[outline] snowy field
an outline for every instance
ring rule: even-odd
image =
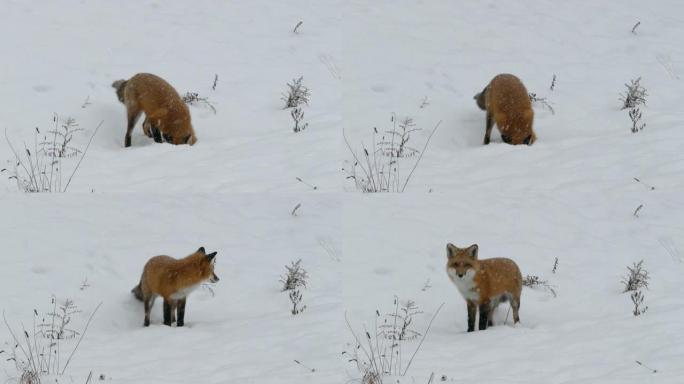
[[[386,383],[469,383],[684,383],[684,119],[684,4],[678,1],[572,2],[533,0],[506,3],[491,1],[219,1],[29,2],[0,0],[0,32],[4,36],[0,66],[0,126],[16,149],[33,148],[36,126],[43,134],[54,127],[53,116],[72,117],[81,129],[70,144],[83,150],[98,124],[102,123],[66,193],[24,194],[11,177],[13,154],[6,142],[1,143],[0,226],[5,251],[0,257],[0,308],[19,338],[33,334],[34,310],[42,316],[52,310],[51,298],[72,299],[78,309],[67,328],[83,331],[91,313],[100,305],[64,375],[45,377],[43,382],[84,383],[91,372],[95,383],[360,383],[362,374],[350,359],[355,348],[354,333],[363,341],[398,303],[412,300],[418,308],[409,328],[421,335],[401,343],[401,374],[425,336],[405,375],[385,375]],[[495,314],[496,327],[466,334],[466,304],[445,272],[447,242],[462,246],[479,243],[481,258],[508,257],[517,262],[523,274],[547,280],[554,292],[540,287],[523,289],[519,324],[513,326],[504,303]],[[180,93],[193,92],[208,99],[217,112],[204,105],[189,107],[199,143],[191,147],[156,144],[136,127],[131,148],[123,148],[126,109],[116,98],[111,82],[147,71],[166,78]],[[130,294],[147,259],[158,254],[184,257],[201,246],[218,253],[216,272],[222,281],[189,296],[185,329],[162,326],[161,299],[154,305],[151,328],[143,328],[143,307]],[[381,134],[393,127],[392,115],[397,123],[410,116],[417,129],[406,146],[421,151],[434,127],[439,124],[403,194],[360,194],[349,174],[354,162],[347,144],[361,157],[363,146],[373,149],[373,128]],[[502,143],[495,128],[490,146],[482,146],[485,116],[472,99],[495,74],[515,73],[537,97],[545,98],[553,110],[535,102],[535,145],[512,146]],[[285,265],[300,258],[310,277],[302,293],[306,311],[293,317],[288,293],[279,292]],[[304,109],[307,128],[297,134],[281,98],[287,83],[301,76],[312,94]],[[635,134],[619,98],[626,82],[639,77],[648,94],[642,110],[645,129]],[[621,281],[631,264],[642,260],[651,277],[643,304],[649,309],[638,317]],[[9,328],[0,323],[0,382],[18,383]],[[418,158],[417,154],[399,160],[402,182]],[[80,338],[62,340],[61,367]],[[65,180],[80,158],[64,158]]]

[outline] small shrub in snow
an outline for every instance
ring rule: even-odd
[[[58,305],[56,299],[53,297],[52,301],[53,307],[51,311],[45,314],[38,326],[39,332],[36,334],[45,338],[55,340],[71,339],[79,335],[79,332],[69,327],[73,315],[81,312],[71,299],[66,299],[64,303]]]
[[[622,94],[619,100],[623,102],[622,110],[627,109],[638,107],[640,105],[646,105],[646,96],[648,96],[646,89],[640,84],[641,77],[631,80],[630,79],[630,84],[624,84],[627,89],[626,93]]]
[[[633,313],[634,316],[638,316],[645,313],[647,311],[648,307],[643,305],[644,297],[644,296],[640,290],[636,291],[634,291],[630,296],[633,303],[634,304]]]
[[[293,131],[296,133],[301,131],[307,128],[308,127],[308,123],[304,122],[304,113],[301,107],[296,107],[291,110],[291,116],[294,122],[294,124]]]
[[[288,89],[287,94],[283,94],[281,98],[285,103],[284,109],[292,108],[290,114],[294,123],[293,132],[300,132],[308,127],[308,123],[304,122],[304,117],[303,104],[308,106],[310,93],[308,88],[302,84],[303,76],[301,77],[297,79],[293,79],[292,83],[287,84]]]
[[[554,74],[552,80],[550,87],[550,90],[553,91],[554,91],[556,83],[556,78],[557,80],[556,74]]]
[[[399,146],[392,144],[386,152],[377,147],[378,143],[393,142],[389,140],[385,140],[383,135],[378,141],[378,128],[373,128],[373,145],[370,151],[362,141],[361,145],[363,153],[360,157],[352,148],[343,129],[343,137],[346,145],[353,158],[353,162],[347,162],[352,165],[342,169],[347,173],[347,179],[354,180],[356,189],[365,193],[388,192],[403,192],[424,155],[431,138],[441,123],[441,121],[435,125],[427,139],[423,148],[415,153],[417,158],[408,174],[404,174],[401,169],[402,158],[397,156],[400,152]],[[407,148],[404,144],[401,154],[406,154]],[[408,130],[416,130],[406,125]],[[397,145],[402,141],[398,140]]]
[[[73,177],[76,173],[93,139],[103,122],[97,126],[84,150],[74,147],[71,143],[74,133],[81,130],[72,117],[62,121],[55,113],[53,118],[54,128],[44,136],[37,126],[34,132],[33,145],[30,149],[25,143],[22,151],[17,151],[7,135],[7,130],[5,130],[5,139],[15,159],[9,161],[10,169],[5,168],[0,171],[10,173],[9,179],[16,181],[18,190],[29,193],[48,192],[66,192]],[[68,180],[63,185],[63,174],[62,159],[74,157],[81,155]]]
[[[646,124],[641,122],[642,117],[642,113],[639,108],[631,108],[628,112],[630,119],[632,122],[631,131],[632,133],[636,133],[640,131],[644,128]]]
[[[182,97],[183,102],[187,104],[192,106],[205,107],[211,109],[214,114],[216,114],[216,109],[213,104],[209,101],[208,97],[201,97],[198,93],[194,92],[186,92]],[[216,76],[215,80],[216,82],[218,78]],[[215,88],[216,83],[214,83]]]
[[[554,261],[553,267],[552,269],[552,273],[556,273],[559,262],[559,260],[557,256]]]
[[[558,297],[552,285],[549,284],[547,280],[544,280],[539,277],[535,275],[526,275],[523,280],[522,285],[528,287],[533,288],[533,289],[537,288],[541,288],[550,292],[554,297]]]
[[[410,358],[406,362],[406,357],[402,352],[403,344],[411,342],[408,338],[400,339],[396,337],[388,338],[388,333],[395,336],[400,333],[399,321],[393,332],[389,333],[378,326],[378,320],[381,316],[380,311],[376,310],[375,326],[372,333],[364,328],[364,335],[360,337],[350,324],[349,320],[345,317],[347,326],[354,339],[354,343],[348,343],[348,349],[341,353],[346,357],[348,362],[353,363],[360,376],[359,381],[365,384],[382,384],[385,376],[405,376],[409,369],[414,358],[428,334],[432,323],[442,308],[442,304],[432,317],[414,351]],[[397,306],[397,301],[395,297],[395,314]],[[394,317],[395,321],[400,318]]]
[[[648,288],[648,282],[650,278],[648,271],[644,268],[643,263],[643,259],[637,263],[633,263],[631,267],[627,265],[628,273],[623,277],[622,282],[624,284],[624,288],[623,292],[636,291],[642,288]]]
[[[397,124],[397,118],[393,115],[391,120],[393,124],[392,130],[385,131],[385,135],[381,136],[380,140],[377,144],[377,149],[385,156],[400,158],[405,157],[412,157],[419,153],[418,150],[408,145],[408,143],[411,138],[411,133],[422,130],[419,128],[415,128],[415,123],[411,117],[406,117]]]
[[[633,27],[631,30],[631,33],[636,35],[637,34],[636,31],[639,26],[640,26],[641,22],[639,20]]]
[[[299,289],[289,290],[289,297],[293,306],[291,312],[294,316],[302,312],[306,309],[306,305],[301,306],[302,296],[302,295]]]
[[[414,315],[423,313],[419,308],[414,301],[410,300],[400,304],[398,299],[396,296],[394,303],[395,307],[394,312],[387,314],[383,323],[379,327],[384,337],[391,340],[399,341],[416,339],[416,338],[421,336],[421,333],[412,328]]]
[[[284,109],[292,108],[296,108],[303,104],[309,105],[310,90],[302,84],[303,76],[297,79],[293,79],[292,83],[287,83],[288,90],[287,94],[283,94],[281,98],[285,103]]]
[[[81,332],[74,331],[67,326],[71,321],[71,315],[80,312],[72,301],[68,300],[62,305],[57,305],[57,300],[52,297],[52,311],[41,316],[38,311],[34,309],[32,333],[26,330],[22,325],[20,330],[15,330],[9,323],[3,310],[3,321],[12,339],[9,343],[10,349],[6,352],[0,350],[10,356],[4,360],[13,362],[17,375],[19,383],[40,383],[45,376],[59,376],[64,375],[71,361],[86,333],[91,321],[101,304],[97,306],[88,319]],[[65,361],[63,354],[66,350],[64,344],[68,343],[68,339],[75,337],[79,336]]]
[[[555,115],[555,111],[551,104],[546,97],[539,97],[534,93],[529,93],[529,95],[530,101],[541,106],[542,108],[547,109],[553,114]]]
[[[309,277],[307,272],[301,265],[301,258],[295,262],[291,262],[289,266],[286,265],[285,267],[287,271],[285,275],[281,276],[280,280],[283,284],[282,291],[295,290],[300,287],[306,287],[308,277]]]

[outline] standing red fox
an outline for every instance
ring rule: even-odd
[[[152,257],[145,265],[139,284],[133,288],[132,292],[136,298],[144,302],[145,315],[144,320],[144,326],[149,326],[151,309],[157,296],[162,296],[164,300],[164,324],[170,326],[176,319],[176,309],[178,314],[176,324],[179,328],[184,325],[185,308],[187,296],[201,284],[208,281],[214,283],[220,281],[214,272],[215,258],[217,252],[206,254],[204,247],[200,247],[196,252],[182,259],[177,259],[164,255]]]
[[[509,144],[523,144],[532,145],[536,140],[536,136],[533,130],[533,124],[534,114],[528,92],[522,82],[516,76],[509,74],[499,74],[492,79],[482,92],[478,93],[474,97],[479,108],[486,111],[486,130],[484,140],[485,145],[489,144],[493,124],[496,123],[503,141]]]
[[[131,133],[142,112],[146,113],[142,131],[149,137],[154,138],[155,142],[161,143],[162,139],[171,144],[188,144],[193,145],[197,140],[191,122],[190,113],[188,108],[174,88],[167,82],[156,75],[145,73],[139,73],[127,80],[117,80],[112,85],[116,90],[118,99],[127,107],[127,130],[125,138],[125,147],[129,147],[131,143]]]
[[[500,302],[509,301],[512,308],[514,323],[519,322],[519,315],[520,297],[522,289],[522,277],[519,269],[515,262],[506,258],[494,258],[482,260],[478,260],[478,245],[474,244],[466,248],[459,248],[449,242],[447,246],[447,271],[448,275],[466,301],[468,317],[468,332],[474,331],[476,312],[479,306],[479,329],[484,330],[489,326],[493,325],[492,320],[493,312]]]

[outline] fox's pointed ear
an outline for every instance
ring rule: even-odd
[[[201,247],[196,251],[203,254],[206,254],[205,248],[203,246]]]
[[[217,255],[217,252],[213,252],[211,253],[206,255],[207,258],[210,262],[214,260],[216,255]]]
[[[479,248],[477,244],[474,244],[467,248],[468,254],[469,254],[471,258],[476,259],[478,258],[478,252]]]
[[[457,247],[451,243],[448,243],[447,246],[447,258],[451,258],[454,257],[454,256],[458,250],[458,247]]]

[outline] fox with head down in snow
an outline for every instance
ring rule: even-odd
[[[520,299],[522,288],[522,276],[516,263],[508,258],[494,258],[479,260],[478,255],[478,245],[474,244],[466,248],[460,248],[450,243],[447,246],[447,274],[467,302],[468,332],[474,331],[476,313],[479,308],[479,330],[484,330],[489,326],[493,325],[492,318],[493,312],[500,302],[509,301],[512,309],[514,323],[520,322],[519,315]]]
[[[146,135],[159,143],[165,141],[172,144],[195,144],[197,140],[191,122],[190,113],[188,108],[174,88],[167,82],[158,76],[147,73],[139,73],[127,80],[117,80],[112,85],[116,90],[117,98],[126,106],[127,114],[127,129],[125,137],[125,147],[129,147],[131,143],[131,133],[140,116],[144,111],[145,117],[143,124],[143,130]]]
[[[483,91],[474,96],[478,107],[486,112],[486,128],[484,140],[485,145],[489,144],[493,124],[496,123],[503,141],[509,144],[524,144],[531,145],[537,140],[533,128],[534,114],[528,92],[519,78],[510,74],[499,74],[493,78]]]
[[[145,313],[144,326],[149,326],[151,309],[155,300],[160,295],[164,301],[163,311],[164,324],[170,326],[175,320],[177,327],[183,326],[187,296],[195,289],[204,283],[209,282],[214,283],[220,281],[214,272],[216,252],[206,254],[204,247],[200,247],[197,251],[182,259],[177,259],[164,255],[152,257],[145,265],[139,284],[131,290],[137,299],[143,301]]]

